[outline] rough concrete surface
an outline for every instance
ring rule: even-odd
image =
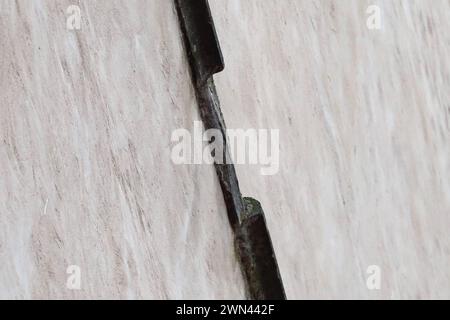
[[[0,298],[64,299],[244,298],[244,285],[235,255],[222,194],[212,165],[174,165],[170,159],[172,131],[178,128],[190,129],[199,117],[173,2],[168,0],[0,0]],[[259,166],[236,166],[243,194],[262,201],[288,298],[354,298],[365,299],[450,298],[450,54],[450,2],[446,0],[322,0],[209,0],[226,63],[226,70],[214,77],[228,128],[249,128],[280,129],[280,171],[274,176],[261,176]],[[383,30],[368,30],[366,8],[373,3],[382,9]],[[81,31],[66,29],[67,7],[73,4],[80,6],[82,19]],[[381,268],[381,289],[372,291],[366,287],[367,268],[374,264]],[[73,291],[67,287],[67,267],[73,265],[81,267],[81,289]]]

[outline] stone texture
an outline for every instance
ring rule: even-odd
[[[216,76],[217,91],[222,101],[222,108],[229,128],[249,128],[280,129],[280,172],[273,176],[260,176],[260,166],[238,166],[237,170],[243,194],[260,200],[264,208],[289,298],[355,298],[362,299],[383,298],[450,298],[450,159],[450,57],[450,2],[445,0],[375,1],[359,0],[333,1],[283,0],[246,1],[236,0],[210,0],[226,64],[225,72]],[[382,9],[383,29],[370,31],[366,26],[366,8],[373,3]],[[382,269],[381,291],[369,291],[366,285],[367,267],[376,264]]]
[[[220,189],[212,166],[175,166],[170,159],[172,131],[178,128],[191,128],[199,118],[180,35],[175,9],[171,1],[126,0],[64,1],[42,0],[0,0],[0,44],[1,50],[0,85],[0,298],[172,298],[240,298],[244,297],[242,277],[234,255],[233,244]],[[82,27],[79,32],[66,29],[66,8],[73,3],[81,5]],[[82,278],[80,292],[66,289],[66,270],[69,265],[80,265]]]
[[[16,0],[0,0],[0,298],[175,298],[244,298],[243,282],[236,259],[220,188],[212,166],[175,166],[170,160],[172,130],[179,128],[191,129],[199,118],[172,1],[148,0]],[[449,133],[450,129],[450,2],[443,0],[333,0],[210,0],[227,69],[215,77],[228,128],[280,128],[281,141],[280,172],[273,176],[260,176],[260,166],[237,166],[243,194],[257,198],[263,206],[289,298],[450,298],[450,159]],[[374,3],[382,8],[383,30],[377,32],[366,29],[366,7]],[[380,265],[383,274],[381,291],[369,291],[366,286],[366,270],[369,265]],[[66,30],[67,6],[79,4],[82,14],[82,30]],[[79,265],[82,272],[81,291],[67,290],[67,266]]]

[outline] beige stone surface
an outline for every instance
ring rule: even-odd
[[[240,298],[244,296],[242,278],[234,256],[232,241],[221,193],[213,168],[209,166],[176,166],[170,161],[171,132],[179,127],[191,128],[198,115],[183,49],[175,10],[171,1],[126,0],[64,1],[42,0],[0,0],[0,11],[0,298],[102,298],[174,299],[185,298]],[[71,31],[66,28],[66,8],[72,4],[79,4],[82,15],[81,31]],[[81,291],[71,291],[66,286],[68,265],[78,265],[81,269]]]
[[[266,212],[286,289],[289,298],[384,298],[450,298],[450,142],[450,2],[442,0],[373,0],[320,1],[298,0],[210,0],[227,68],[215,78],[228,128],[247,128],[280,129],[280,170],[278,175],[264,177],[259,174],[260,166],[238,166],[238,172],[243,193],[260,199]],[[382,30],[369,30],[366,26],[366,8],[374,3],[382,9]],[[367,268],[377,264],[381,269],[381,291],[369,291],[366,286]]]
[[[212,166],[174,165],[170,160],[172,130],[182,127],[191,130],[198,115],[173,3],[168,0],[0,0],[0,298],[93,298],[152,299],[244,298],[243,282],[236,259],[220,188]],[[440,0],[320,0],[210,0],[227,69],[215,78],[228,128],[280,129],[280,171],[275,176],[260,176],[260,166],[237,166],[243,194],[258,198],[264,206],[288,298],[383,298],[450,298],[450,89],[450,1]],[[373,3],[382,9],[383,30],[368,30],[366,8]],[[82,16],[81,31],[66,30],[67,6],[79,4]],[[381,291],[369,291],[366,285],[368,266],[381,267]],[[81,290],[69,290],[66,286],[70,264],[81,268]]]

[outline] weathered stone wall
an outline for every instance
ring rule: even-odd
[[[236,259],[220,188],[212,166],[175,165],[170,161],[172,131],[178,128],[192,129],[194,120],[199,118],[173,3],[167,0],[60,0],[0,0],[0,298],[244,298],[244,285]],[[450,2],[443,0],[348,0],[344,1],[270,0],[209,0],[226,62],[226,70],[215,77],[228,128],[280,129],[280,171],[274,176],[261,176],[259,166],[237,166],[243,194],[260,199],[265,209],[288,298],[450,298],[450,159],[450,33]],[[366,9],[371,3],[381,6],[383,30],[368,30]],[[72,3],[81,7],[81,30],[66,29],[67,9]],[[69,290],[66,285],[68,265],[81,267],[81,290]],[[366,285],[368,266],[381,267],[381,290],[369,291]]]
[[[280,128],[280,172],[272,177],[259,175],[260,166],[237,166],[243,193],[261,199],[267,217],[288,297],[297,298],[450,298],[450,158],[450,2],[443,0],[394,0],[378,1],[356,0],[336,1],[266,0],[262,1],[210,0],[226,64],[225,72],[215,78],[228,128]],[[381,11],[383,30],[369,30],[366,25],[368,5],[378,5]],[[366,285],[368,266],[377,265],[381,270],[381,290],[369,291]]]
[[[212,166],[176,166],[170,160],[171,132],[178,128],[191,128],[198,115],[174,7],[171,1],[135,0],[58,1],[0,0],[0,45],[1,51],[0,74],[0,298],[240,298],[244,296],[242,278],[234,254],[232,240],[220,189]],[[82,20],[81,31],[66,29],[66,10],[71,3],[80,5]],[[66,268],[75,264],[81,269],[81,290],[68,290]]]

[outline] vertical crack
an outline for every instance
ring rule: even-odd
[[[227,211],[229,223],[234,233],[236,251],[238,255],[250,298],[258,300],[279,300],[286,299],[284,288],[263,211],[259,202],[250,198],[242,198],[234,165],[230,159],[230,152],[227,140],[226,128],[214,82],[213,75],[224,70],[224,62],[211,13],[208,0],[175,0],[179,21],[191,71],[191,75],[202,120],[206,130],[215,129],[221,132],[224,144],[222,148],[224,163],[214,163],[221,187]]]

